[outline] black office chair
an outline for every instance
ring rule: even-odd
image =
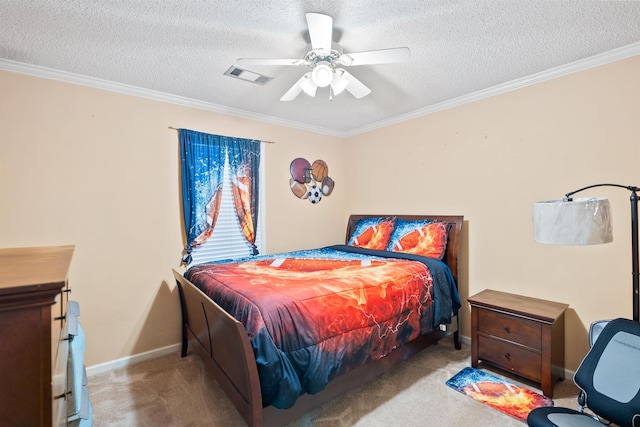
[[[612,422],[622,427],[640,427],[640,322],[623,319],[615,319],[599,325],[605,325],[593,339],[592,346],[575,373],[574,382],[582,391],[578,399],[579,410],[559,407],[543,407],[532,410],[527,419],[527,424],[532,427],[577,427],[588,426],[601,427]],[[583,412],[586,406],[594,415]],[[592,334],[595,328],[591,328]]]

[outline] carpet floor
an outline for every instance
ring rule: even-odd
[[[445,382],[465,366],[470,366],[470,348],[464,344],[461,350],[455,350],[451,339],[444,339],[439,344],[429,347],[372,382],[322,406],[286,427],[387,426],[454,426],[459,425],[521,427],[525,424],[488,406],[474,400],[448,387]],[[182,358],[176,353],[90,377],[89,386],[96,427],[173,426],[177,427],[218,426],[222,427],[245,426],[244,422],[216,383],[204,374],[204,365],[194,353]],[[555,406],[577,408],[578,389],[569,378],[556,384],[554,395]],[[492,369],[487,371],[508,379],[514,383],[541,392],[534,384]]]

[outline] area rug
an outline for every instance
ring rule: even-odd
[[[530,411],[538,407],[553,406],[553,401],[545,396],[523,387],[518,386],[488,373],[471,367],[466,367],[446,382],[448,386],[478,401],[494,408],[525,423]]]

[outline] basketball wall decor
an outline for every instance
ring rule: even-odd
[[[335,184],[333,180],[329,175],[329,170],[325,161],[321,160],[316,160],[312,163],[303,158],[295,158],[290,165],[290,171],[291,177],[289,180],[289,185],[293,194],[300,199],[307,199],[313,204],[317,204],[322,200],[323,196],[328,196],[332,193]]]
[[[326,163],[322,160],[315,160],[311,166],[312,172],[314,179],[318,182],[322,182],[323,179],[327,176],[328,176],[328,167]]]

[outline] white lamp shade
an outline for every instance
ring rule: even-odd
[[[316,91],[318,86],[315,84],[311,77],[311,73],[306,73],[305,78],[301,81],[299,85],[302,90],[308,95],[312,97],[315,97]]]
[[[331,82],[331,88],[333,91],[334,95],[337,95],[343,92],[346,87],[347,87],[349,83],[350,82],[342,77],[343,71],[339,71],[337,70]]]
[[[554,200],[534,203],[533,214],[533,226],[534,240],[540,243],[564,245],[586,245],[608,243],[613,241],[609,201],[604,198],[579,198],[572,201]]]

